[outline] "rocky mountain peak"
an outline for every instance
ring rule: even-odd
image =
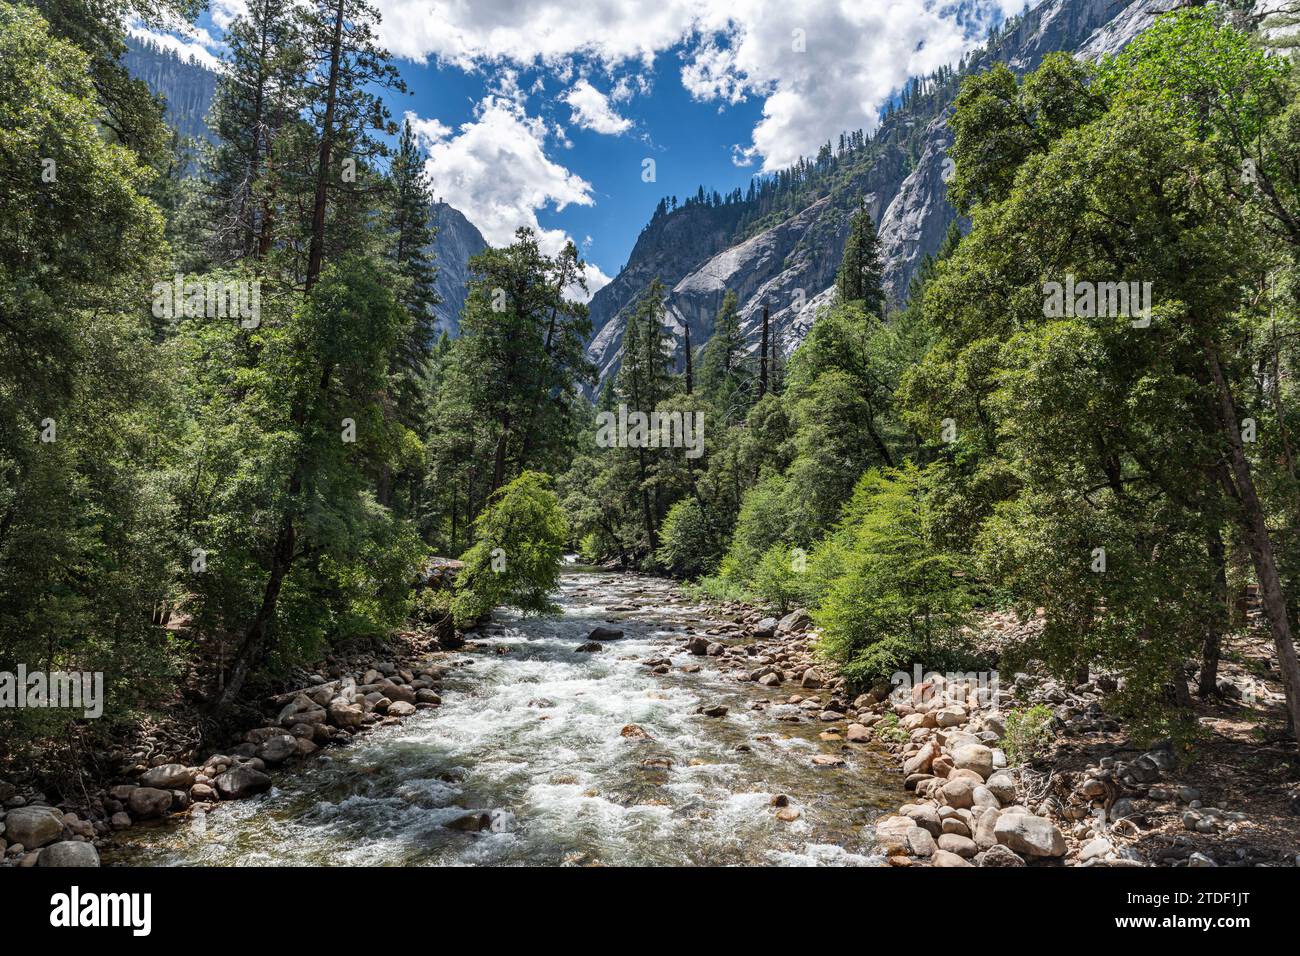
[[[885,260],[886,289],[892,306],[903,304],[910,284],[926,257],[935,254],[957,214],[946,200],[947,151],[953,141],[946,117],[960,84],[955,76],[952,82],[928,91],[885,119],[863,148],[835,157],[827,174],[811,166],[810,186],[794,194],[794,208],[751,220],[745,203],[713,208],[690,206],[655,218],[643,233],[625,267],[590,303],[594,335],[587,352],[603,379],[617,372],[624,323],[638,297],[656,276],[671,290],[665,298],[666,326],[678,335],[689,325],[693,347],[700,348],[712,332],[713,320],[728,289],[738,293],[743,329],[756,349],[764,303],[781,347],[787,354],[800,343],[821,308],[834,298],[833,285],[853,209],[864,200],[876,221]],[[1168,0],[1046,0],[1001,30],[987,47],[966,58],[967,74],[1001,61],[1022,73],[1036,68],[1048,53],[1061,50],[1094,59],[1121,49],[1168,8]]]

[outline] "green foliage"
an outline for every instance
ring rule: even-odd
[[[411,611],[411,618],[420,624],[436,626],[448,619],[452,612],[454,593],[451,589],[427,587],[417,593],[412,602]]]
[[[725,294],[713,327],[713,332],[701,351],[699,365],[699,381],[702,394],[723,413],[723,420],[727,425],[742,420],[753,401],[756,384],[753,363],[745,357],[745,339],[740,326],[738,299],[735,292],[729,290]]]
[[[963,629],[970,619],[973,601],[962,557],[940,548],[931,530],[926,495],[926,472],[908,464],[894,471],[869,471],[862,479],[836,533],[839,571],[831,580],[822,602],[812,614],[824,633],[818,650],[844,667],[844,672],[856,685],[866,685],[916,663],[934,669],[950,662],[953,652],[960,649]]]
[[[887,712],[872,728],[875,736],[884,743],[903,744],[908,741],[908,734],[900,725],[900,718],[892,712]]]
[[[794,549],[776,545],[763,554],[750,577],[749,588],[760,601],[782,614],[788,613],[796,604],[802,603],[804,593],[803,578],[806,555],[801,549]]]
[[[526,471],[496,493],[474,523],[475,543],[462,557],[466,565],[457,578],[452,610],[457,626],[471,626],[499,605],[509,605],[528,613],[543,613],[554,607],[549,596],[556,588],[569,529],[547,475]]]
[[[1039,704],[1025,709],[1013,709],[1006,715],[1005,732],[1000,744],[1007,754],[1009,765],[1014,766],[1031,762],[1046,752],[1054,738],[1053,725],[1055,718],[1051,709],[1045,705]]]
[[[556,257],[543,254],[532,231],[523,227],[509,247],[487,250],[470,260],[472,278],[458,336],[440,363],[429,417],[426,470],[429,478],[419,491],[422,525],[436,546],[455,553],[469,540],[472,522],[490,496],[525,469],[558,473],[572,464],[576,432],[589,418],[577,388],[590,380],[591,369],[583,351],[590,331],[586,306],[571,297],[568,290],[582,285],[583,263],[571,242]]]
[[[103,671],[109,721],[162,691],[180,663],[171,637],[152,624],[151,613],[167,596],[169,572],[176,558],[164,531],[173,512],[164,479],[171,370],[159,360],[145,306],[162,257],[162,219],[145,195],[152,176],[129,148],[108,141],[101,128],[94,57],[54,32],[31,7],[0,3],[0,151],[9,174],[0,196],[0,669]],[[79,713],[6,709],[0,713],[0,752],[46,733],[67,744]]]
[[[1266,603],[1278,653],[1288,659],[1295,617],[1294,539],[1272,515],[1296,515],[1296,466],[1287,427],[1277,419],[1296,393],[1271,384],[1296,357],[1277,335],[1291,325],[1296,197],[1295,86],[1288,67],[1206,7],[1163,17],[1122,53],[1095,68],[1054,56],[1020,83],[1005,69],[968,81],[956,103],[953,194],[974,228],[946,261],[937,265],[922,298],[935,346],[901,382],[908,422],[935,456],[939,535],[950,546],[972,551],[991,586],[1027,613],[1043,608],[1046,626],[1029,651],[1061,676],[1098,666],[1123,676],[1125,711],[1149,726],[1175,728],[1186,718],[1176,701],[1186,697],[1185,664],[1228,619],[1222,539],[1234,533],[1259,582],[1282,579]],[[1046,307],[1047,282],[1140,282],[1150,311],[1074,315]],[[1276,441],[1240,437],[1247,421],[1258,425],[1264,416]],[[938,441],[943,421],[955,432]]]
[[[880,244],[875,224],[863,200],[863,205],[850,217],[849,230],[836,280],[836,288],[841,302],[860,302],[869,314],[882,316],[884,303],[883,274]]]
[[[710,524],[698,499],[688,496],[676,502],[668,512],[660,532],[660,546],[657,557],[661,565],[671,573],[692,579],[713,568],[721,556],[717,532]]]
[[[789,540],[794,514],[788,483],[782,475],[769,475],[751,488],[744,496],[730,546],[720,566],[720,575],[733,583],[746,584],[750,581],[760,559],[771,549]]]

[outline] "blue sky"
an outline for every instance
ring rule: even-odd
[[[661,196],[687,197],[700,185],[722,192],[746,186],[752,175],[784,167],[845,129],[874,128],[880,109],[908,78],[957,61],[962,53],[981,42],[988,24],[1020,9],[1024,0],[502,0],[375,0],[382,16],[380,38],[394,55],[412,93],[388,100],[395,117],[409,114],[426,151],[434,192],[458,208],[495,244],[505,243],[518,225],[534,226],[549,251],[571,237],[585,253],[592,292],[618,272]],[[215,0],[194,27],[136,28],[215,66],[221,57],[223,29],[242,11],[244,0]],[[647,159],[654,162],[654,182],[642,181]]]
[[[522,71],[517,84],[529,91],[527,111],[552,123],[545,152],[553,161],[590,184],[591,205],[570,203],[562,210],[550,202],[536,212],[543,229],[564,231],[605,274],[612,276],[624,265],[638,235],[662,196],[692,196],[700,185],[723,192],[746,186],[757,171],[757,163],[739,167],[733,160],[733,145],[747,141],[762,112],[762,103],[755,99],[724,107],[692,98],[675,75],[675,51],[656,56],[653,71],[639,75],[654,78],[650,95],[638,95],[633,107],[617,114],[630,125],[616,136],[572,123],[572,107],[562,98],[570,88],[542,70]],[[404,63],[402,70],[413,95],[394,98],[390,107],[397,116],[410,109],[422,117],[434,117],[453,129],[474,122],[477,107],[501,75]],[[643,181],[644,160],[654,160],[654,182]],[[611,85],[592,78],[590,87],[607,96]]]

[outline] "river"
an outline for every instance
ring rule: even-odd
[[[644,576],[577,570],[564,573],[556,598],[561,614],[521,619],[504,611],[462,651],[445,655],[452,666],[441,688],[442,706],[365,735],[304,764],[274,774],[275,787],[261,797],[194,811],[182,822],[125,831],[105,854],[105,863],[133,865],[876,865],[884,863],[870,836],[870,822],[907,800],[891,757],[874,749],[821,739],[826,726],[811,718],[781,723],[751,705],[764,698],[779,702],[800,691],[793,685],[774,690],[736,681],[680,647],[680,637],[718,624],[668,582]],[[620,627],[626,635],[595,654],[575,651],[597,623]],[[480,809],[492,813],[492,829],[475,834],[451,830],[445,823]],[[790,823],[777,818],[771,799],[783,794],[800,815]],[[848,765],[838,768],[814,767],[810,758],[817,753],[841,753]],[[642,661],[665,656],[674,661],[670,674],[655,675]],[[720,703],[730,708],[725,718],[697,715],[696,708]],[[627,739],[619,731],[635,723],[653,739]],[[693,674],[680,669],[691,662],[703,666]]]

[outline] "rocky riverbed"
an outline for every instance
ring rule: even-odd
[[[559,614],[526,620],[507,613],[442,648],[430,634],[390,645],[388,651],[329,661],[298,688],[264,700],[265,721],[223,752],[200,756],[154,734],[115,783],[81,801],[50,806],[43,793],[0,782],[0,851],[9,865],[77,866],[114,865],[643,864],[808,864],[976,866],[1294,865],[1293,838],[1258,846],[1259,826],[1238,809],[1215,805],[1180,778],[1179,761],[1166,745],[1139,752],[1115,743],[1123,728],[1103,711],[1104,688],[1090,683],[1071,688],[1031,674],[1016,675],[1007,688],[931,675],[900,695],[886,686],[855,696],[813,652],[817,634],[801,610],[778,618],[739,604],[698,603],[669,581],[636,575],[573,570],[562,579]],[[1051,710],[1056,750],[1036,768],[1010,766],[1004,744],[1009,712],[1036,704]],[[1015,639],[1018,622],[993,621],[998,640]],[[1087,760],[1071,760],[1062,743],[1076,744]]]
[[[366,682],[355,687],[361,732],[345,747],[324,749],[269,777],[267,789],[252,799],[199,802],[153,823],[122,830],[103,843],[106,865],[229,864],[883,864],[872,825],[906,798],[894,760],[882,746],[864,746],[847,755],[819,721],[774,722],[769,710],[786,706],[790,695],[754,682],[738,682],[723,661],[755,659],[758,644],[747,626],[705,612],[669,582],[642,576],[582,571],[565,574],[558,597],[562,614],[526,620],[507,615],[468,635],[464,649],[440,653],[407,675],[436,677],[438,701],[419,701],[399,719],[366,714]],[[337,687],[309,702],[298,701],[302,714],[324,709],[324,726],[337,722]],[[233,767],[249,766],[277,735],[269,728],[230,761]],[[292,723],[296,714],[282,712],[279,724]]]
[[[841,682],[817,658],[806,615],[797,610],[779,619],[735,602],[715,606],[714,613],[734,619],[759,639],[743,653],[715,644],[695,652],[713,656],[740,681],[794,692],[770,712],[777,721],[817,720],[823,725],[822,739],[841,741],[846,759],[864,745],[883,746],[895,756],[911,798],[875,825],[877,845],[893,866],[988,867],[1057,866],[1300,866],[1300,845],[1293,819],[1300,810],[1300,786],[1287,793],[1286,764],[1255,767],[1231,780],[1256,779],[1254,801],[1209,777],[1219,801],[1191,781],[1205,779],[1205,759],[1188,761],[1196,752],[1190,743],[1181,759],[1168,739],[1138,748],[1103,704],[1116,683],[1105,675],[1072,687],[1035,672],[1000,675],[1007,683],[989,681],[990,675],[917,674],[896,688],[887,684],[848,700]],[[1048,717],[1037,761],[1011,766],[1004,744],[1011,716],[1034,708]],[[968,634],[973,645],[998,652],[1035,634],[1042,621],[1019,621],[1008,613],[992,613]],[[1209,728],[1223,715],[1201,718]],[[1225,755],[1235,759],[1240,746]]]

